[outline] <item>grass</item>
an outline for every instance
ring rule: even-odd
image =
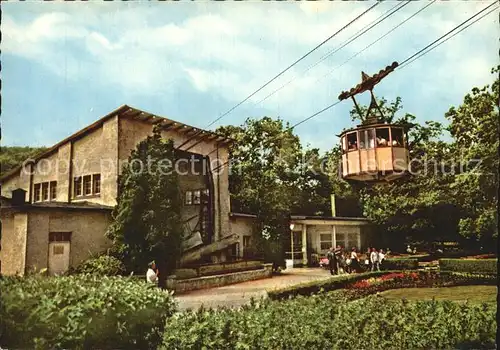
[[[434,298],[437,300],[449,300],[457,302],[464,302],[467,300],[474,303],[481,303],[485,302],[490,303],[496,303],[497,295],[497,286],[456,286],[454,287],[430,288],[409,288],[395,289],[382,292],[380,295],[388,299],[402,299],[404,298],[408,300],[430,300]]]

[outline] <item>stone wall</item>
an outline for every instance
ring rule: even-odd
[[[26,252],[26,268],[29,270],[39,270],[44,268],[48,268],[48,257],[49,235],[49,212],[39,211],[28,212],[28,230]]]
[[[177,279],[185,279],[206,276],[229,273],[237,272],[247,270],[260,269],[263,265],[262,261],[238,261],[234,262],[230,262],[217,264],[202,265],[197,267],[189,268],[185,268],[177,269],[175,273]]]
[[[244,238],[245,236],[250,237],[250,241],[252,238],[254,233],[256,222],[256,218],[239,216],[235,215],[231,215],[230,219],[231,231],[233,234],[237,234],[239,237],[239,250],[240,257],[244,257],[243,256],[245,252],[245,248],[243,244]]]
[[[48,238],[48,232],[63,232],[61,231],[71,232],[71,244],[70,267],[77,265],[91,256],[104,251],[111,246],[111,242],[105,237],[105,233],[111,221],[111,215],[110,211],[81,210],[76,211],[51,211],[48,217],[49,222],[48,231],[46,235]],[[32,233],[30,228],[30,234]]]
[[[242,282],[272,277],[272,264],[264,264],[264,268],[255,270],[238,272],[231,273],[211,276],[207,276],[189,279],[179,280],[172,277],[167,280],[167,288],[172,289],[178,294],[194,290],[218,287]]]
[[[37,209],[23,212],[2,211],[2,249],[0,253],[0,258],[2,262],[2,273],[6,275],[18,274],[24,274],[27,269],[39,270],[48,267],[48,256],[49,232],[71,232],[70,267],[75,266],[92,255],[102,252],[110,247],[111,243],[105,236],[106,230],[111,221],[110,211],[84,210],[71,210]]]
[[[72,176],[71,182],[74,177],[95,174],[101,174],[101,188],[100,195],[89,196],[85,196],[77,198],[72,198],[72,202],[86,201],[111,206],[116,205],[117,187],[117,168],[118,146],[118,116],[108,120],[99,128],[91,132],[73,143]]]
[[[2,246],[0,253],[1,268],[0,272],[5,275],[23,274],[25,269],[26,257],[26,247],[28,220],[27,214],[25,213],[14,212],[9,210],[2,209],[1,213],[2,231],[2,238],[1,242]]]

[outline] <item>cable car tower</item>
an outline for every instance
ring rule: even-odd
[[[405,126],[383,122],[384,115],[373,94],[373,88],[399,65],[396,61],[371,77],[362,71],[362,82],[348,91],[343,91],[338,97],[340,101],[351,98],[362,121],[358,127],[343,131],[340,135],[342,150],[342,179],[364,182],[377,182],[390,181],[404,176],[408,173],[409,159],[407,144],[407,131]],[[354,96],[367,91],[371,93],[371,102],[364,116]],[[376,117],[378,112],[381,117]]]

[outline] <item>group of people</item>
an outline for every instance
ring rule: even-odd
[[[391,143],[383,137],[377,137],[376,139],[370,139],[368,146],[371,149],[375,147],[375,140],[376,140],[377,147],[386,147],[390,145],[395,146],[401,146],[401,143],[397,140],[393,139]],[[358,149],[358,145],[357,141],[349,141],[348,144],[348,149],[349,151]],[[359,143],[360,148],[363,149],[365,148],[365,142],[361,141]]]
[[[368,248],[368,249],[364,257],[358,254],[356,247],[353,247],[350,252],[345,252],[341,246],[335,247],[337,248],[331,247],[327,254],[329,270],[332,275],[336,275],[340,273],[350,273],[361,272],[369,270],[374,271],[380,271],[382,265],[385,259],[386,254],[382,249],[378,250],[374,247]],[[364,267],[361,267],[363,263]]]

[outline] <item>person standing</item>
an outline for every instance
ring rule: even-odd
[[[339,270],[339,274],[341,274],[346,272],[345,259],[343,254],[343,250],[341,246],[339,245],[337,245],[337,247],[334,252],[336,256],[337,263]]]
[[[378,271],[380,271],[379,262],[380,264],[379,258],[379,254],[375,248],[372,248],[370,255],[371,271],[375,271],[375,269]]]
[[[336,255],[334,249],[334,247],[332,246],[329,251],[327,255],[328,261],[329,261],[329,265],[330,273],[333,275],[337,275],[338,273],[338,269]]]
[[[351,265],[351,270],[357,272],[361,272],[361,266],[360,266],[358,257],[356,247],[352,247],[351,254],[350,253]]]
[[[146,275],[146,281],[149,283],[157,283],[158,281],[158,271],[157,271],[155,262],[154,261],[148,264],[148,269]]]
[[[385,259],[385,256],[383,248],[382,250],[381,248],[378,254],[379,268],[380,266],[383,270],[383,263]]]

